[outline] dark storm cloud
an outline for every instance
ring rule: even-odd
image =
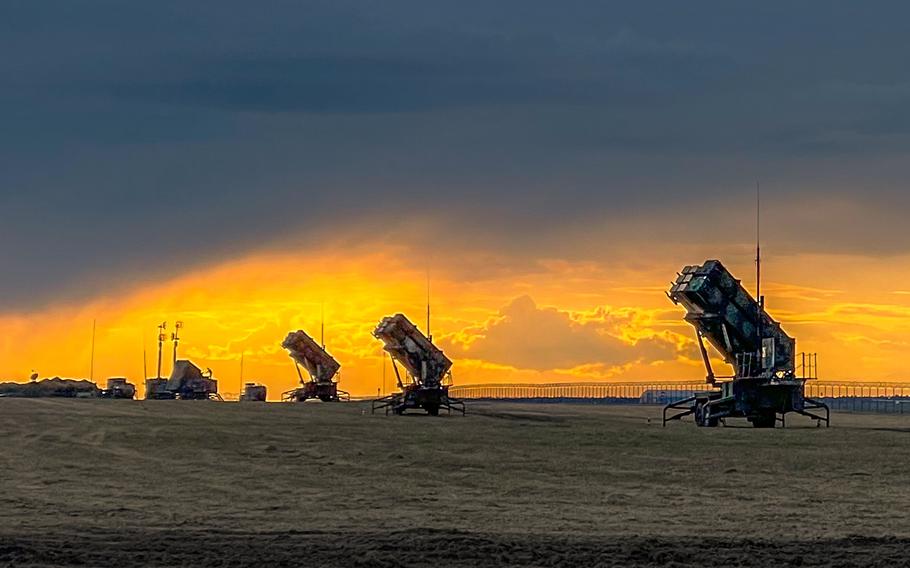
[[[910,9],[902,3],[766,2],[748,7],[727,2],[649,3],[509,1],[385,1],[148,3],[113,1],[69,2],[11,1],[0,6],[0,105],[4,125],[0,133],[0,255],[4,266],[0,303],[17,308],[75,294],[104,294],[124,285],[168,277],[183,268],[227,258],[305,230],[358,240],[381,237],[397,225],[417,221],[446,228],[447,234],[475,232],[492,246],[513,247],[538,234],[558,241],[561,230],[585,223],[614,226],[645,215],[676,239],[706,239],[704,233],[681,230],[704,203],[748,204],[752,179],[765,178],[772,202],[861,204],[862,216],[851,224],[850,241],[839,237],[845,214],[787,225],[786,239],[804,239],[811,250],[890,253],[907,251],[910,240],[891,223],[893,213],[910,206],[904,187],[910,127],[910,72],[905,65]],[[811,227],[809,234],[794,234],[794,225]]]

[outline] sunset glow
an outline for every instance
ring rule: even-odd
[[[92,319],[97,319],[94,380],[101,382],[108,376],[126,376],[141,384],[145,360],[149,376],[155,376],[157,323],[184,321],[179,355],[213,370],[227,396],[239,392],[241,354],[244,359],[244,380],[266,383],[273,399],[298,383],[293,364],[279,344],[288,330],[303,329],[318,338],[323,308],[327,349],[342,363],[342,386],[356,395],[371,395],[382,389],[383,364],[388,364],[371,332],[381,317],[401,311],[425,328],[426,267],[407,263],[393,247],[381,252],[352,251],[347,257],[334,250],[327,254],[262,253],[161,282],[84,302],[7,315],[0,319],[0,375],[22,381],[34,370],[42,376],[89,377]],[[665,298],[663,285],[683,263],[660,270],[548,259],[483,279],[470,279],[448,266],[431,267],[432,323],[433,337],[454,361],[455,383],[663,380],[701,379],[704,375],[689,325],[682,321],[683,312]],[[910,329],[910,294],[888,281],[870,282],[862,275],[880,270],[883,260],[819,257],[777,259],[765,288],[769,309],[798,340],[799,351],[819,352],[822,379],[902,380],[900,356]],[[746,257],[731,264],[749,287],[750,267]],[[164,345],[164,376],[170,372],[172,344]],[[387,366],[385,390],[393,389],[391,369]],[[841,265],[853,266],[853,272],[831,271]],[[783,273],[792,281],[776,280]]]
[[[237,394],[243,357],[245,379],[267,383],[272,399],[297,382],[296,371],[279,344],[287,331],[302,328],[316,337],[324,308],[327,347],[342,363],[342,383],[353,394],[370,395],[383,388],[380,346],[370,333],[380,318],[400,311],[424,328],[429,270],[434,340],[453,358],[456,383],[701,379],[704,373],[690,327],[664,294],[677,269],[717,258],[754,291],[757,190],[760,185],[766,306],[798,341],[798,351],[818,352],[821,376],[833,380],[903,380],[910,316],[910,239],[904,225],[910,202],[906,125],[907,95],[904,18],[844,6],[828,7],[824,26],[816,9],[786,5],[756,7],[584,3],[574,8],[523,2],[428,4],[424,2],[350,2],[283,3],[271,10],[238,2],[222,8],[166,2],[139,8],[104,2],[61,11],[41,3],[17,3],[6,12],[4,72],[13,81],[0,94],[7,115],[0,136],[0,380],[27,380],[30,375],[104,378],[122,374],[139,384],[155,371],[157,324],[184,321],[180,355],[214,371],[224,393]],[[90,355],[92,322],[98,322],[93,374]],[[850,42],[829,30],[855,28]]]

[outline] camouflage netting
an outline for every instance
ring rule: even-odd
[[[0,397],[93,397],[98,395],[99,389],[93,382],[85,380],[55,378],[23,383],[8,382],[0,383]]]

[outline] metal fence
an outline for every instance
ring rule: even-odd
[[[503,400],[531,402],[570,402],[594,404],[647,404],[662,405],[691,396],[695,393],[710,388],[705,383],[693,381],[657,382],[516,384],[486,384],[451,386],[450,393],[453,397],[468,400]],[[910,413],[910,383],[831,382],[814,380],[806,382],[806,396],[823,401],[833,410],[865,412],[896,413]]]
[[[806,395],[815,398],[905,398],[910,397],[910,383],[886,383],[807,381],[806,386]]]
[[[670,401],[690,396],[695,392],[705,390],[706,384],[697,382],[675,382],[645,383],[625,382],[623,383],[563,383],[541,384],[490,384],[455,386],[450,388],[450,393],[453,397],[463,399],[517,400],[574,400],[596,402],[663,404]]]
[[[843,397],[839,398],[821,398],[815,399],[821,401],[828,405],[832,411],[845,411],[900,414],[910,414],[910,398],[880,398],[858,397]]]

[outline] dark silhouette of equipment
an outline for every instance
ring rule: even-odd
[[[172,399],[173,397],[167,392],[165,388],[168,380],[164,378],[148,378],[145,382],[145,394],[144,396],[145,400],[153,400]]]
[[[164,341],[168,338],[165,332],[167,325],[166,321],[158,325],[158,345],[157,368],[157,372],[156,376],[157,382],[152,384],[153,388],[156,384],[162,380],[162,354]],[[147,381],[147,393],[149,385]],[[148,398],[148,395],[145,397]]]
[[[703,265],[685,267],[669,291],[669,299],[687,309],[685,319],[695,327],[698,342],[707,373],[706,381],[712,388],[666,406],[663,412],[663,423],[693,415],[697,425],[713,427],[728,417],[744,417],[758,428],[773,428],[778,421],[785,425],[785,415],[792,412],[829,424],[830,412],[825,404],[805,397],[805,378],[796,375],[796,343],[765,310],[763,298],[756,301],[718,260],[709,260]],[[733,368],[734,374],[728,377],[716,377],[710,361],[705,340],[715,348]],[[810,411],[824,409],[824,416]]]
[[[179,333],[183,326],[184,325],[182,321],[177,321],[174,327],[174,331],[171,335],[171,339],[173,343],[173,364],[176,365],[177,361],[177,357],[178,345],[180,340]]]
[[[106,388],[102,389],[99,394],[99,398],[118,399],[133,399],[136,394],[136,386],[128,381],[126,378],[108,378]]]
[[[198,367],[188,360],[178,360],[175,364],[171,376],[166,381],[162,379],[150,379],[146,381],[146,399],[161,400],[177,399],[182,400],[223,400],[218,393],[217,380],[213,378],[210,368],[204,372]]]
[[[64,379],[57,377],[38,380],[33,373],[33,378],[27,383],[0,382],[0,398],[13,397],[35,398],[39,397],[72,398],[88,398],[97,397],[100,391],[92,381],[81,379]]]
[[[449,397],[448,393],[451,382],[450,372],[452,361],[411,323],[404,315],[399,314],[383,319],[372,334],[385,344],[384,348],[391,358],[400,392],[372,401],[372,411],[383,410],[387,413],[402,414],[411,409],[421,409],[430,415],[438,415],[440,409],[465,413],[465,406],[463,402]],[[405,368],[406,377],[402,378],[398,365]]]
[[[341,366],[326,350],[302,330],[289,333],[281,345],[284,349],[288,350],[290,357],[294,360],[300,383],[299,387],[282,394],[282,400],[286,402],[304,402],[310,399],[316,399],[326,402],[334,402],[351,399],[349,393],[339,389],[336,378]],[[301,370],[302,366],[309,376],[309,380],[305,379]]]
[[[265,402],[267,398],[267,388],[266,386],[254,383],[245,383],[239,400],[249,402]]]

